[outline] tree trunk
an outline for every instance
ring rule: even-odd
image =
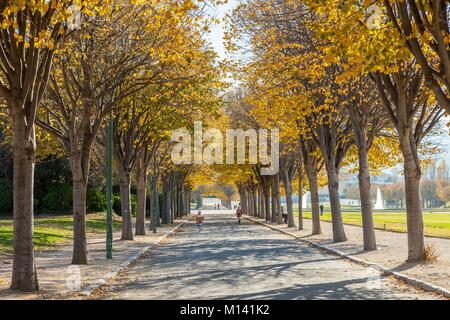
[[[158,183],[156,183],[155,188],[155,192],[156,200],[155,198],[156,212],[156,216],[157,220],[156,223],[157,227],[161,227],[161,218],[160,209],[159,192]]]
[[[259,215],[257,203],[257,194],[256,189],[257,191],[256,187],[253,187],[252,191],[253,199],[254,216],[257,217],[259,217]]]
[[[251,190],[248,189],[247,192],[247,205],[249,213],[250,216],[254,216],[253,211],[254,213],[252,196]]]
[[[265,197],[263,188],[261,186],[260,192],[261,214],[261,219],[266,219],[266,214],[265,201]]]
[[[256,212],[256,217],[260,218],[261,217],[261,213],[260,200],[259,191],[257,187],[254,187],[254,197]]]
[[[162,224],[167,224],[169,219],[168,218],[168,198],[168,193],[167,182],[165,178],[163,178],[162,181]]]
[[[271,211],[271,222],[275,223],[276,221],[277,223],[277,196],[275,180],[275,176],[273,176],[272,179],[271,188],[272,186],[271,195],[271,206],[272,204]]]
[[[186,188],[185,191],[185,214],[186,216],[189,212],[189,197],[190,193],[189,188]]]
[[[374,227],[373,220],[371,196],[370,192],[371,188],[367,145],[365,131],[359,129],[359,133],[355,131],[358,148],[359,174],[358,176],[362,215],[363,233],[364,250],[376,250],[377,248]]]
[[[176,219],[178,214],[177,211],[177,188],[174,184],[172,192],[172,198],[171,203],[172,201],[172,214],[174,219]],[[150,211],[150,215],[151,217],[151,213]]]
[[[241,186],[240,189],[240,203],[241,209],[243,213],[248,215],[248,211],[247,204],[245,188]]]
[[[257,209],[257,214],[258,218],[261,218],[262,209],[261,204],[261,198],[260,191],[258,187],[257,186],[255,190],[255,194]]]
[[[286,182],[285,188],[286,200],[287,207],[288,223],[288,227],[295,227],[294,217],[293,208],[292,191],[292,187],[290,182]]]
[[[15,110],[13,124],[14,124],[13,145],[14,168],[13,187],[13,200],[14,205],[13,210],[14,215],[13,263],[11,289],[29,292],[34,292],[39,290],[38,280],[36,270],[34,259],[33,236],[33,197],[34,175],[35,149],[35,130],[33,126],[29,137],[26,132],[26,124],[22,112]]]
[[[338,173],[334,167],[331,163],[327,168],[328,186],[332,216],[333,242],[342,242],[347,240],[343,225],[339,193],[339,186]]]
[[[263,204],[264,210],[264,217],[267,222],[270,221],[270,192],[269,188],[267,188],[263,190],[263,198],[264,206]]]
[[[280,170],[280,176],[284,187],[286,200],[286,207],[287,221],[288,227],[295,227],[294,215],[293,211],[292,188],[292,183],[294,176],[295,172],[293,169],[296,167],[292,167],[292,163],[293,159],[288,158],[283,160],[279,162],[281,163]]]
[[[178,189],[176,185],[174,185],[173,188],[173,215],[174,219],[177,219],[178,217],[178,204],[177,206],[178,198]]]
[[[170,218],[170,223],[172,224],[174,223],[175,213],[175,188],[173,179],[170,179],[169,189],[170,191],[169,200]]]
[[[146,235],[145,227],[146,207],[146,192],[147,176],[145,170],[139,162],[136,169],[137,199],[137,206],[135,232],[136,235]]]
[[[253,202],[251,190],[248,190],[247,193],[247,197],[248,207],[249,215],[253,217],[254,215],[253,206]]]
[[[258,191],[258,196],[260,211],[260,216],[259,216],[261,219],[265,219],[265,209],[264,204],[265,204],[264,200],[264,196],[263,191],[261,186]]]
[[[276,210],[277,222],[279,224],[283,224],[284,222],[282,215],[281,206],[281,202],[280,185],[280,181],[279,174],[276,174],[275,177],[275,192],[276,206],[277,212]]]
[[[169,223],[173,224],[175,215],[174,206],[174,200],[175,202],[174,195],[174,188],[173,183],[172,181],[169,185],[169,191],[170,189],[169,196],[169,205],[168,203],[170,217],[169,219]]]
[[[312,234],[314,235],[322,233],[321,229],[320,216],[320,206],[318,192],[318,185],[317,174],[314,169],[308,168],[307,173],[309,183],[311,198],[312,225]]]
[[[73,181],[73,235],[74,239],[73,244],[73,251],[72,264],[87,264],[87,253],[86,226],[86,204],[87,180],[83,174],[81,158],[79,154],[71,158],[71,162]]]
[[[271,217],[270,221],[273,223],[277,221],[276,212],[276,199],[274,193],[273,186],[271,186],[271,195],[270,199],[271,207],[270,205],[271,211]]]
[[[177,186],[176,189],[176,218],[179,219],[182,215],[180,208],[181,195],[181,191],[179,186]]]
[[[251,191],[249,190],[248,189],[246,193],[247,195],[246,199],[247,201],[248,214],[251,216],[253,216],[253,208],[252,206],[253,204]]]
[[[170,199],[171,221],[172,223],[175,217],[175,206],[176,196],[175,187],[172,182],[171,184]]]
[[[425,256],[423,225],[423,221],[420,197],[420,187],[421,171],[414,158],[413,151],[407,138],[404,138],[401,144],[401,147],[404,159],[405,192],[406,199],[407,219],[408,241],[408,261],[419,261],[424,260]]]
[[[189,191],[188,208],[188,214],[191,214],[191,210],[192,196],[192,190],[190,187]]]
[[[192,188],[189,188],[189,194],[188,209],[188,214],[191,214],[192,200]]]
[[[157,209],[155,193],[155,177],[154,172],[151,176],[150,183],[150,229],[151,231],[155,231],[155,226],[157,227],[157,223],[155,224],[156,220],[155,215],[157,215]]]
[[[178,194],[179,195],[178,202],[178,208],[179,218],[183,217],[183,197],[182,186],[181,186],[177,189],[179,189]]]
[[[188,197],[187,189],[185,188],[183,188],[183,216],[187,214],[187,195]]]
[[[175,192],[174,190],[175,195],[174,200],[174,216],[177,220],[178,219],[180,215],[179,208],[179,203],[180,199],[179,188],[178,186],[175,186]]]
[[[119,166],[120,184],[121,199],[122,221],[122,240],[133,240],[132,223],[132,218],[130,188],[130,173],[125,170]]]
[[[301,164],[298,169],[299,180],[298,187],[298,230],[302,230],[304,229],[303,222],[303,210],[302,206],[303,202],[303,188],[302,184],[303,180],[302,169]]]

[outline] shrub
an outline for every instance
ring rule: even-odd
[[[55,183],[48,186],[48,191],[45,195],[42,200],[42,205],[46,210],[55,211],[61,211],[66,212],[72,209],[72,185],[63,183]]]
[[[94,187],[88,187],[87,192],[87,207],[88,211],[95,212],[102,212],[106,211],[106,196],[102,189]]]
[[[437,262],[438,258],[438,253],[435,245],[433,244],[425,244],[425,259],[424,259],[426,262],[433,263]]]
[[[8,179],[2,178],[4,179],[0,179],[0,214],[11,214],[13,210],[13,186],[12,182]]]
[[[121,199],[120,195],[114,194],[113,197],[113,211],[119,216],[121,216],[122,215],[121,210]]]
[[[50,188],[55,184],[59,185],[62,184],[71,184],[72,178],[69,161],[64,158],[55,158],[51,156],[42,160],[46,160],[36,164],[34,180],[34,198],[42,200],[46,195],[51,192]],[[34,207],[39,210],[45,209],[49,210],[45,206],[46,204],[42,201],[37,202]]]
[[[131,194],[131,199],[132,215],[135,216],[136,216],[137,206],[137,196],[135,194]]]
[[[119,195],[114,195],[113,200],[113,209],[116,214],[120,216],[122,215],[121,208],[121,196]],[[131,201],[132,215],[135,216],[136,214],[137,206],[136,195],[132,194],[131,195]]]
[[[116,184],[112,186],[113,194],[115,195],[120,195],[120,185]]]

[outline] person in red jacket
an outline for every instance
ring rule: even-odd
[[[241,221],[242,211],[240,207],[241,206],[239,206],[236,211],[236,215],[238,220],[238,223],[241,224]]]

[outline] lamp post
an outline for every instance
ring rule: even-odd
[[[107,132],[107,142],[106,185],[107,207],[107,228],[106,251],[106,259],[112,259],[113,226],[112,214],[113,206],[112,178],[113,162],[113,131],[114,127],[113,114],[113,107],[115,103],[116,95],[116,89],[123,80],[125,76],[124,74],[114,80],[111,98],[111,103],[109,113],[109,118]],[[122,37],[117,40],[115,51],[109,56],[107,56],[107,63],[111,64],[111,57],[115,57],[120,48],[125,47],[131,42],[127,36],[126,31],[122,32]]]
[[[112,226],[113,195],[112,184],[113,150],[113,107],[115,92],[115,86],[114,86],[111,93],[110,99],[108,124],[106,130],[106,198],[107,202],[106,223],[107,221],[106,230],[106,259],[113,259],[112,250],[113,235]],[[111,61],[109,56],[106,56],[105,62],[109,65]]]
[[[116,90],[117,84],[120,83],[121,79],[115,79],[114,84],[112,91],[111,96],[109,115],[107,130],[107,134],[106,153],[107,151],[106,160],[106,188],[107,208],[107,212],[106,245],[106,259],[112,259],[113,257],[112,253],[113,237],[113,221],[112,217],[113,205],[112,174],[113,166],[113,131],[114,127],[113,116],[113,106],[115,102]],[[112,59],[107,55],[107,63],[110,64]],[[118,46],[122,45],[119,41]]]
[[[106,252],[106,259],[112,259],[112,243],[113,239],[112,224],[112,209],[113,205],[112,182],[112,171],[113,135],[113,111],[111,106],[109,113],[109,121],[107,129],[107,155],[106,178],[106,186],[107,208],[107,217]]]
[[[106,188],[107,208],[107,212],[106,245],[106,259],[112,259],[113,231],[113,221],[112,217],[113,205],[112,174],[113,166],[113,131],[114,127],[113,116],[113,106],[115,98],[116,88],[118,81],[116,78],[112,92],[111,97],[107,130],[106,155]],[[108,56],[107,63],[111,63]]]

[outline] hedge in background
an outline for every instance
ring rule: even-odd
[[[13,185],[11,180],[5,178],[1,178],[3,179],[0,179],[0,214],[11,214],[13,210]]]
[[[113,199],[113,209],[116,214],[120,216],[122,215],[121,208],[121,196],[117,194],[114,194]],[[136,215],[137,205],[136,195],[135,194],[131,194],[131,199],[132,215],[134,216]]]
[[[49,184],[48,191],[45,195],[42,200],[42,207],[49,211],[58,212],[64,213],[72,211],[72,200],[73,196],[72,191],[72,185],[68,184],[61,183]]]
[[[106,198],[105,193],[102,189],[94,187],[88,187],[87,194],[87,207],[88,211],[93,212],[102,212],[106,211]]]

